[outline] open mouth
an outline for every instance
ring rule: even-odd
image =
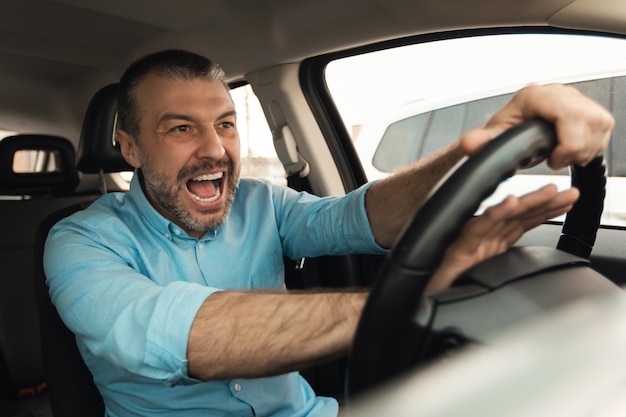
[[[199,202],[208,203],[216,201],[220,198],[224,173],[219,171],[218,173],[198,175],[187,182],[187,188],[191,196]]]

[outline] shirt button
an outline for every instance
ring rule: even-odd
[[[180,229],[174,229],[174,233],[177,235],[180,235],[181,233]]]
[[[204,246],[205,245],[201,243],[197,245],[198,249],[201,250],[202,250]]]
[[[241,392],[242,388],[242,387],[239,383],[235,383],[234,386],[234,390],[237,392]]]

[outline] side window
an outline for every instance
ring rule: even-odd
[[[605,154],[609,177],[602,224],[626,226],[626,200],[622,196],[626,186],[626,86],[626,59],[618,53],[626,47],[626,40],[587,35],[529,34],[492,35],[435,41],[389,49],[339,59],[329,63],[325,73],[328,88],[348,129],[353,135],[353,143],[369,180],[382,178],[415,161],[424,158],[457,139],[466,131],[483,124],[510,100],[515,91],[531,83],[545,84],[554,82],[572,85],[613,112],[616,122],[613,138]],[[523,194],[551,182],[562,188],[570,186],[568,169],[553,171],[544,163],[524,170],[502,184],[486,203],[493,204],[510,194]]]
[[[275,152],[272,135],[259,102],[248,84],[230,89],[237,112],[237,120],[238,130],[241,142],[241,177],[259,177],[268,179],[274,183],[286,186],[286,176],[285,171]]]

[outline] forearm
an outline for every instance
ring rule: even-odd
[[[366,297],[365,293],[274,294],[268,293],[221,292],[208,297],[196,316],[190,332],[187,351],[189,375],[202,380],[261,377],[274,375],[301,369],[346,354],[351,344]]]
[[[377,243],[385,248],[391,248],[402,231],[424,203],[429,194],[435,186],[465,154],[457,141],[427,158],[423,159],[395,174],[372,185],[366,194],[365,201],[368,218]]]

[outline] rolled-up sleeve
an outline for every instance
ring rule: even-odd
[[[51,298],[66,325],[78,336],[79,346],[95,356],[131,373],[153,379],[160,380],[169,385],[191,382],[186,376],[187,370],[186,350],[189,331],[198,310],[206,298],[219,290],[191,282],[172,282],[160,286],[139,271],[125,255],[129,250],[123,247],[118,253],[111,247],[98,242],[107,241],[106,236],[94,239],[93,232],[68,222],[52,229],[46,244],[44,265]]]
[[[280,208],[276,212],[285,253],[293,259],[331,254],[336,255],[363,253],[386,254],[387,250],[376,243],[365,208],[365,195],[372,183],[369,183],[343,196],[339,197],[318,197],[305,193],[298,193],[289,189],[283,189],[275,193],[276,206]]]

